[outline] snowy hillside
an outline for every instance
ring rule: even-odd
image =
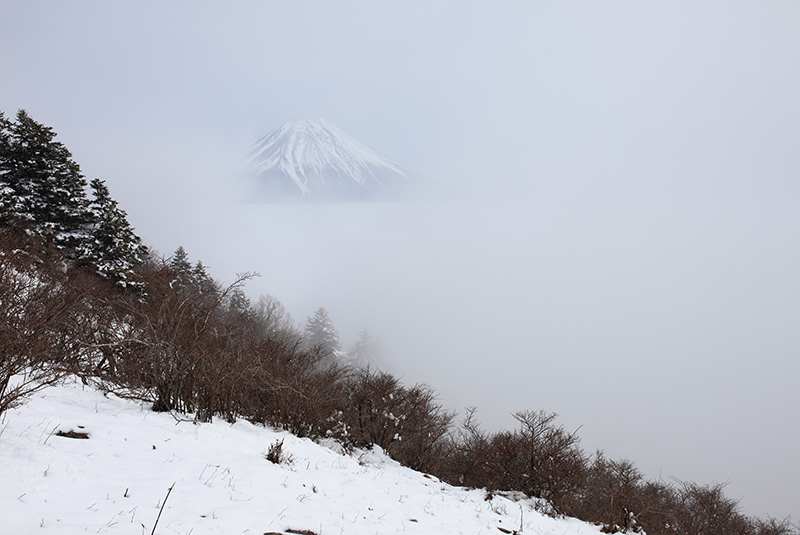
[[[23,407],[7,412],[0,426],[0,465],[4,468],[0,486],[1,533],[101,533],[150,534],[163,504],[156,534],[250,533],[383,534],[402,532],[425,534],[500,534],[519,530],[521,514],[524,534],[599,534],[599,528],[572,519],[556,520],[537,513],[528,501],[516,502],[497,496],[487,501],[485,491],[456,488],[398,465],[379,451],[359,451],[346,456],[306,439],[241,422],[201,424],[176,419],[170,414],[152,412],[139,404],[75,383],[41,391]],[[289,464],[275,464],[264,458],[271,445],[283,439],[283,451],[293,459]]]
[[[418,185],[418,179],[413,172],[372,150],[326,120],[288,121],[258,139],[248,153],[248,171],[257,181],[260,192],[266,199],[289,198],[302,198],[326,201],[341,201],[398,200],[410,196]]]

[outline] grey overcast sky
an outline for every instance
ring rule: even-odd
[[[428,381],[453,410],[477,405],[479,418],[489,430],[514,425],[509,413],[524,409],[556,411],[562,424],[579,431],[584,448],[634,460],[649,478],[730,482],[727,490],[749,514],[800,517],[800,3],[793,1],[360,2],[0,1],[0,110],[11,116],[20,107],[57,131],[89,178],[103,177],[145,241],[167,255],[181,244],[224,282],[238,271],[260,271],[248,291],[279,297],[299,322],[324,305],[348,343],[366,325],[382,340],[387,366],[410,382]],[[241,156],[256,137],[289,119],[324,118],[379,152],[464,194],[458,202],[405,205],[276,206],[247,204],[237,172]]]

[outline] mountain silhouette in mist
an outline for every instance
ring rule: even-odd
[[[369,148],[329,122],[321,119],[292,121],[286,122],[256,140],[248,154],[248,174],[255,180],[256,194],[261,200],[274,202],[300,200],[331,202],[374,201],[400,201],[429,197],[436,188],[412,171]]]

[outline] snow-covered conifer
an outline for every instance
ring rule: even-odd
[[[131,278],[134,266],[143,262],[147,254],[147,249],[142,245],[141,240],[134,232],[127,219],[126,213],[118,207],[118,203],[111,198],[107,186],[99,179],[95,179],[91,182],[94,198],[90,204],[92,219],[91,232],[86,242],[85,256],[96,268],[101,275],[111,278],[123,283]]]
[[[342,352],[342,343],[340,339],[339,334],[329,317],[328,312],[321,307],[316,310],[314,314],[307,319],[305,330],[306,344],[310,347],[320,348],[324,352],[330,354],[338,354]]]
[[[363,368],[376,365],[380,359],[380,345],[377,339],[374,337],[369,329],[365,327],[359,333],[359,338],[355,344],[347,354],[349,363],[354,366]]]
[[[16,121],[10,121],[0,114],[0,224],[22,226],[35,235],[43,236],[51,240],[70,257],[78,256],[81,245],[87,236],[92,218],[85,189],[87,185],[79,166],[72,158],[70,151],[62,144],[54,140],[56,135],[52,128],[43,125],[30,118],[24,110],[17,112]]]
[[[219,293],[220,288],[218,283],[209,275],[206,267],[199,259],[192,270],[192,277],[196,287],[199,292],[204,295],[215,295]]]

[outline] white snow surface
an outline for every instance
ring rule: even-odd
[[[359,190],[390,190],[397,186],[391,182],[404,182],[412,179],[413,173],[399,164],[367,147],[342,130],[323,119],[288,121],[258,139],[248,153],[250,172],[264,180],[276,181],[284,178],[291,179],[300,194],[307,196],[321,196],[346,197],[357,185]]]
[[[377,449],[343,454],[307,439],[240,421],[196,424],[165,413],[154,413],[142,404],[103,393],[78,381],[40,391],[21,407],[7,411],[0,426],[0,512],[0,533],[105,533],[150,534],[163,507],[156,534],[258,534],[306,529],[318,535],[411,533],[420,534],[501,534],[503,530],[519,530],[522,515],[523,534],[599,534],[599,528],[573,519],[553,519],[534,511],[531,500],[515,501],[498,495],[487,502],[484,490],[469,490],[445,484],[433,477],[400,466]],[[283,450],[293,458],[290,464],[273,464],[264,457],[270,445],[283,439]],[[88,440],[57,436],[57,431],[88,432]],[[164,504],[169,487],[175,485]]]

